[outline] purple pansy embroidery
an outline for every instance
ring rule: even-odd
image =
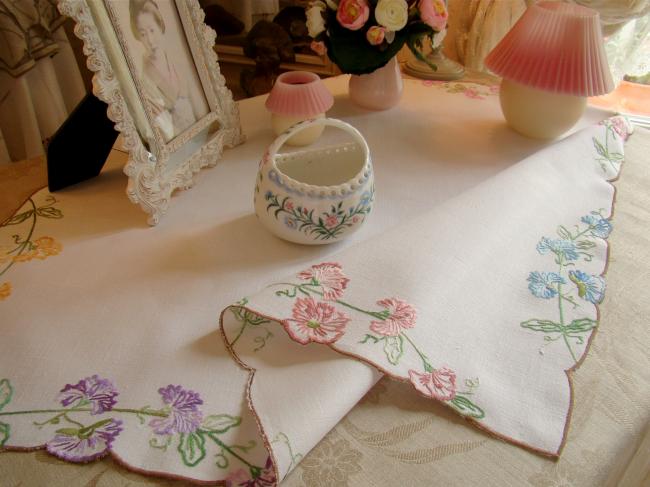
[[[246,453],[258,446],[254,440],[242,445],[230,443],[220,436],[240,426],[243,418],[223,413],[204,416],[198,407],[204,403],[198,393],[185,389],[179,385],[169,385],[158,390],[164,404],[160,410],[146,406],[140,408],[116,407],[118,391],[110,380],[95,375],[84,378],[74,385],[68,384],[60,391],[58,398],[63,407],[58,409],[32,409],[8,411],[14,395],[14,387],[8,379],[0,377],[0,447],[10,444],[15,425],[10,420],[18,415],[41,415],[49,412],[53,415],[43,421],[34,421],[33,425],[41,429],[54,426],[55,430],[45,446],[49,453],[69,462],[89,462],[104,456],[111,452],[115,440],[128,424],[115,416],[132,416],[144,424],[146,417],[153,417],[149,424],[153,427],[153,435],[161,435],[150,438],[149,446],[165,452],[171,451],[179,455],[184,465],[192,468],[208,458],[209,443],[215,444],[219,449],[216,455],[218,468],[228,469],[233,459],[247,467],[253,480],[265,478],[267,468],[256,465],[246,459]],[[175,441],[177,447],[168,449]]]
[[[113,419],[107,419],[92,425],[78,429],[74,428],[65,428],[57,430],[56,434],[53,439],[46,443],[46,448],[48,452],[64,460],[75,462],[89,462],[99,458],[107,454],[113,442],[117,436],[122,430],[122,421]]]
[[[164,410],[168,412],[168,416],[163,418],[156,418],[149,422],[149,425],[153,427],[155,433],[161,435],[167,435],[175,433],[190,433],[196,431],[200,425],[203,417],[202,413],[198,408],[203,402],[198,393],[190,390],[185,390],[179,385],[169,385],[158,390],[166,406]]]
[[[116,403],[116,397],[118,394],[113,384],[107,379],[103,379],[95,375],[80,380],[76,385],[67,384],[60,392],[59,398],[62,405],[66,407],[73,404],[78,407],[90,404],[92,410],[90,414],[97,415],[111,410]]]

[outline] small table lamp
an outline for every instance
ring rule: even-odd
[[[530,6],[519,20],[487,57],[485,63],[490,70],[503,78],[500,90],[500,102],[505,119],[512,128],[524,135],[536,138],[555,138],[570,129],[580,118],[586,106],[587,97],[609,93],[614,88],[604,50],[598,12],[588,8],[568,3],[545,1]]]

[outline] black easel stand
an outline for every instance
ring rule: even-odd
[[[107,105],[91,94],[88,93],[54,135],[47,148],[47,158],[48,186],[50,191],[56,191],[77,183],[94,177],[99,174],[118,135],[113,126],[113,122],[109,120],[106,114]]]

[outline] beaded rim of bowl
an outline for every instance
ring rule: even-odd
[[[364,186],[372,174],[372,167],[369,149],[365,140],[359,131],[349,124],[338,119],[326,118],[320,118],[303,121],[289,128],[274,141],[270,147],[268,152],[271,162],[272,168],[269,172],[269,177],[287,191],[302,196],[314,198],[337,198],[355,193]],[[285,174],[277,165],[277,160],[296,157],[309,153],[328,153],[342,151],[349,151],[354,147],[360,148],[364,156],[364,163],[362,168],[351,178],[347,181],[337,185],[323,186],[307,184],[296,180]],[[351,135],[355,141],[350,143],[318,149],[309,149],[283,154],[276,153],[291,136],[313,125],[320,125],[337,127]]]

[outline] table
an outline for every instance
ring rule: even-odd
[[[553,462],[492,438],[470,427],[446,409],[411,393],[407,385],[382,379],[368,394],[299,465],[285,481],[286,486],[309,486],[332,485],[327,479],[335,478],[338,485],[530,485],[535,486],[650,485],[650,359],[646,347],[650,337],[646,317],[650,315],[650,298],[644,285],[650,275],[650,244],[647,229],[650,222],[650,170],[645,164],[650,146],[650,131],[638,129],[626,145],[626,161],[620,181],[616,183],[618,189],[614,223],[616,228],[610,238],[612,263],[607,274],[609,293],[601,307],[601,321],[604,325],[595,338],[589,357],[574,376],[575,398],[573,418],[567,444],[560,460]],[[77,485],[100,486],[135,485],[186,485],[179,481],[152,479],[128,471],[109,459],[83,466],[63,463],[42,452],[24,453],[5,452],[0,455],[0,469],[3,485]],[[245,131],[256,123],[254,119],[261,109],[262,99],[241,101],[242,123]],[[123,187],[126,179],[117,174],[126,156],[114,149],[105,169],[108,178],[118,178]],[[465,86],[476,91],[485,88]],[[343,117],[351,113],[333,113]]]

